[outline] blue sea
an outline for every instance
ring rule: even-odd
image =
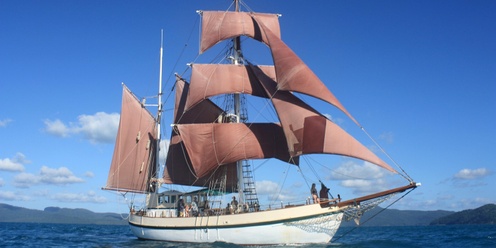
[[[139,240],[132,234],[127,226],[87,225],[61,224],[15,223],[0,223],[0,247],[196,247],[200,248],[223,247],[241,247],[235,245],[223,243],[203,244],[163,242]],[[341,227],[335,237],[336,241],[325,245],[312,245],[307,247],[318,247],[347,248],[354,247],[358,248],[365,247],[399,247],[403,248],[414,247],[496,247],[496,225],[479,225],[467,226],[422,226],[400,227],[359,227],[355,229],[348,227]]]

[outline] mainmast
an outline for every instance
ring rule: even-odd
[[[239,203],[244,202],[244,193],[243,170],[243,161],[239,161],[236,163],[237,167],[238,189],[238,193]],[[240,36],[236,36],[238,37],[233,38],[233,53],[234,51],[232,63],[236,65],[242,63],[240,54],[241,52],[241,47]],[[234,97],[234,114],[236,117],[236,122],[239,123],[241,119],[241,114],[240,110],[241,106],[240,94],[235,92]],[[240,11],[239,6],[239,0],[234,0],[235,7],[235,11],[238,12]]]

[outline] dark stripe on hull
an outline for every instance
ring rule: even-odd
[[[187,230],[192,229],[190,230],[199,229],[221,229],[236,228],[267,225],[278,224],[282,224],[290,222],[303,220],[326,216],[341,213],[341,211],[337,211],[339,212],[334,212],[326,214],[322,214],[310,216],[294,218],[275,221],[265,222],[260,222],[248,224],[234,225],[225,225],[221,226],[217,225],[201,226],[176,226],[172,227],[160,226],[150,226],[137,224],[129,222],[130,225],[137,227],[153,229],[169,229],[180,230],[182,229]],[[182,218],[180,217],[174,217],[177,218]],[[152,218],[154,217],[149,217]],[[198,218],[200,217],[195,217]]]

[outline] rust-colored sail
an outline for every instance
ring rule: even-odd
[[[177,78],[175,86],[176,88],[176,98],[174,112],[174,122],[172,122],[176,124],[185,123],[208,123],[217,122],[222,115],[224,111],[212,102],[210,101],[206,101],[202,102],[195,107],[195,110],[191,111],[187,110],[185,106],[186,104],[190,89],[190,85],[180,78]]]
[[[152,191],[151,187],[148,181],[156,172],[155,160],[156,148],[156,123],[154,118],[125,85],[123,87],[122,107],[119,126],[111,165],[107,182],[107,184],[103,189],[127,192],[131,192],[144,193]]]
[[[336,154],[357,158],[373,163],[392,172],[397,173],[395,170],[337,125],[323,116],[291,93],[286,91],[277,91],[275,82],[271,82],[269,77],[256,67],[251,67],[255,74],[260,80],[267,92],[267,94],[272,96],[272,101],[277,112],[288,143],[288,148],[291,156],[297,156],[305,154],[319,153]]]
[[[261,33],[259,25],[256,24],[262,22],[266,28],[271,30],[271,31],[276,37],[280,37],[280,28],[277,14],[250,13],[244,12],[231,12],[227,11],[223,12],[217,11],[202,11],[202,28],[200,44],[200,53],[202,53],[214,45],[223,40],[243,35],[250,37],[259,41],[267,43],[264,36]],[[253,21],[253,16],[257,18],[257,22]]]
[[[202,15],[203,24],[200,45],[200,52],[203,52],[220,41],[238,36],[245,35],[268,45],[272,54],[277,77],[278,89],[298,92],[312,96],[328,102],[341,110],[358,125],[361,126],[333,94],[312,71],[280,38],[280,29],[277,15],[273,14],[267,14],[240,12],[225,12],[205,11]]]
[[[198,176],[191,164],[188,153],[185,148],[181,137],[177,134],[177,130],[173,130],[171,136],[163,179],[164,183],[169,184],[174,184],[198,186],[204,187],[208,185],[209,179],[221,177],[225,171],[227,177],[226,184],[226,189],[235,190],[237,186],[237,170],[235,165],[226,165],[226,171],[213,169],[210,173]],[[178,124],[183,123],[210,123],[218,121],[224,112],[219,107],[207,99],[201,102],[188,111],[184,112],[184,107],[189,89],[189,85],[181,79],[177,77],[176,84],[176,99],[174,117],[174,123]]]
[[[264,90],[256,80],[259,80],[246,68],[248,67],[243,65],[223,64],[193,64],[192,67],[191,84],[189,90],[188,97],[186,101],[185,110],[190,108],[199,102],[212,96],[231,93],[240,93],[249,94],[261,97],[267,97]],[[260,66],[258,67],[268,75],[272,75],[273,79],[275,79],[275,72],[273,66]]]
[[[281,40],[279,36],[273,33],[270,28],[266,27],[264,23],[259,20],[257,16],[253,16],[257,21],[262,29],[263,35],[267,41],[273,57],[277,80],[277,85],[278,89],[282,90],[299,92],[305,94],[321,99],[337,107],[352,119],[356,124],[360,126],[358,122],[354,118],[345,108],[333,94],[313,72],[285,43]]]
[[[223,165],[224,168],[214,168],[208,173],[203,173],[206,175],[200,176],[196,176],[196,172],[193,170],[191,160],[189,159],[189,155],[184,145],[180,136],[173,131],[169,147],[163,178],[163,182],[167,184],[174,184],[205,187],[208,187],[210,181],[222,177],[225,172],[226,180],[226,188],[229,192],[237,189],[237,168],[235,163],[231,164]]]
[[[293,162],[286,148],[286,144],[284,134],[280,126],[272,123],[215,123],[211,124],[187,124],[177,125],[179,132],[191,159],[192,164],[196,173],[200,176],[202,176],[220,165],[227,164],[246,159],[276,158],[289,163]]]
[[[275,66],[214,65],[196,64],[192,66],[191,86],[185,83],[176,85],[180,91],[176,94],[175,125],[171,140],[167,162],[169,168],[165,171],[164,180],[170,182],[192,183],[198,185],[205,178],[210,176],[221,166],[245,159],[277,158],[288,163],[297,163],[296,158],[301,155],[315,153],[337,154],[361,159],[378,165],[393,172],[397,172],[342,129],[293,95],[291,91],[303,93],[326,101],[340,109],[358,124],[339,101],[321,81],[281,39],[277,15],[271,14],[259,14],[240,12],[218,12],[204,11],[202,15],[201,53],[222,40],[244,35],[267,44],[271,50]],[[212,96],[229,93],[242,93],[271,98],[282,124],[269,123],[222,123],[222,111],[207,98]]]

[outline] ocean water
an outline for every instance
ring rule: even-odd
[[[180,243],[139,240],[132,234],[127,226],[85,225],[61,224],[19,223],[0,223],[0,247],[195,247],[199,248],[226,247],[241,247],[232,244],[220,243],[206,244]],[[472,226],[422,226],[400,227],[360,227],[356,228],[344,227],[339,229],[332,243],[322,245],[300,246],[298,247],[316,247],[349,248],[354,247],[358,248],[367,247],[399,247],[403,248],[416,247],[496,247],[496,225],[474,225]]]

